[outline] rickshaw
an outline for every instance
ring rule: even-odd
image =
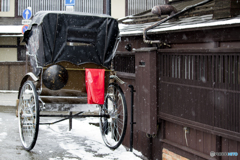
[[[24,149],[30,151],[35,145],[38,137],[39,125],[49,124],[47,123],[40,123],[40,118],[47,115],[41,114],[46,104],[54,104],[58,103],[63,104],[87,104],[89,96],[88,91],[88,86],[86,78],[86,69],[104,71],[103,78],[97,79],[97,82],[103,79],[103,102],[96,103],[99,108],[99,115],[87,115],[82,112],[72,115],[59,115],[59,117],[71,118],[78,117],[99,117],[99,124],[100,132],[106,146],[112,149],[116,149],[122,142],[126,132],[127,120],[127,108],[124,94],[119,84],[125,83],[116,76],[112,66],[112,62],[117,46],[119,30],[117,21],[113,18],[107,15],[98,15],[74,12],[40,11],[33,18],[28,30],[25,31],[23,40],[26,44],[27,50],[32,72],[27,73],[22,80],[19,89],[17,104],[17,113],[19,121],[19,128],[20,138]],[[48,116],[56,117],[56,114]],[[92,92],[95,93],[94,89]]]

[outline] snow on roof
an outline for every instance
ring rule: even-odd
[[[199,16],[183,18],[177,21],[171,22],[168,21],[153,29],[148,31],[148,34],[153,34],[166,32],[170,32],[188,29],[198,29],[206,27],[218,27],[236,25],[240,25],[240,16],[233,18],[224,19],[218,20],[213,20],[212,18],[212,14],[209,15]],[[138,35],[142,35],[143,33],[144,28],[145,28],[156,23],[157,22],[150,22],[152,23],[137,24],[127,25],[123,24],[119,24],[120,34],[120,36],[130,36],[130,35],[134,36]]]
[[[0,25],[0,34],[22,34],[22,29],[23,25]]]

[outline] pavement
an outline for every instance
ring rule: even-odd
[[[7,106],[16,107],[16,102],[18,94],[18,91],[14,91],[0,90],[0,106]]]
[[[23,149],[19,135],[18,126],[18,119],[15,115],[16,100],[18,93],[17,91],[6,91],[0,90],[0,160],[16,160],[14,159],[23,160],[38,160],[42,159],[55,160],[65,160],[69,159],[78,160],[92,160],[109,159],[113,159],[126,160],[124,159],[139,160],[144,159],[140,152],[135,151],[134,153],[128,152],[126,148],[121,145],[117,150],[112,150],[105,146],[100,132],[98,127],[88,124],[94,124],[98,122],[98,118],[91,118],[73,119],[73,127],[71,131],[69,131],[69,122],[65,121],[52,125],[47,126],[45,125],[39,125],[39,132],[36,144],[32,151],[27,151]],[[41,117],[41,122],[53,122],[60,119],[50,117]],[[96,106],[81,105],[74,107],[76,108],[89,110],[91,107],[96,110]],[[73,110],[74,108],[70,108]]]

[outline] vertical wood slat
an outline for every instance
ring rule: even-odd
[[[174,55],[167,55],[166,60],[168,63],[167,68],[169,68],[169,70],[166,69],[167,74],[166,77],[170,77],[174,78],[175,76],[174,72],[175,74],[175,68],[174,63],[175,63],[174,59]]]
[[[168,62],[167,69],[167,73],[166,77],[170,77],[175,78],[175,56],[173,55],[167,55],[166,59],[167,58],[166,62],[167,61]]]
[[[213,59],[215,68],[214,73],[214,78],[213,82],[218,83],[219,83],[219,73],[220,69],[219,68],[219,56],[218,55],[214,55]]]
[[[226,92],[224,94],[224,101],[223,105],[224,105],[225,120],[223,120],[223,126],[226,130],[227,129],[230,127],[228,123],[229,117],[229,110],[228,106],[229,94],[230,93]],[[228,81],[229,75],[228,71],[229,73],[228,66],[228,56],[226,55],[224,55],[224,63],[223,61],[224,65],[224,89],[227,89],[228,87]]]
[[[99,4],[101,1],[100,2],[96,1],[96,14],[100,14],[100,9],[99,11],[100,7]]]
[[[188,56],[185,56],[185,79],[188,79],[189,68],[188,63]]]
[[[193,80],[197,80],[197,64],[196,60],[197,60],[196,56],[193,56],[193,64],[194,62],[193,67]]]
[[[153,6],[163,4],[162,0],[159,4],[158,0],[127,0],[126,3],[127,3],[126,7],[127,11],[126,14],[127,12],[126,16],[129,15],[133,15],[144,11],[148,9],[151,9]]]
[[[179,56],[175,55],[175,65],[174,63],[175,67],[175,78],[178,78],[178,69],[179,71],[178,66],[178,57]]]
[[[200,70],[201,72],[200,65],[200,58],[201,57],[197,56],[197,64],[196,62],[197,68],[196,72],[197,78],[197,80],[200,80]]]
[[[237,59],[237,55],[234,55],[234,63],[233,61],[234,65],[234,80],[233,80],[236,87],[238,83],[237,79],[238,75],[238,68],[237,67],[238,63]],[[237,89],[235,88],[234,88],[235,90]]]
[[[233,65],[234,65],[233,61],[233,57],[231,54],[229,57],[229,83],[231,84],[235,83],[233,81],[234,74],[233,73]]]
[[[18,14],[17,15],[20,15],[19,11],[20,12],[20,0],[18,0],[18,4],[17,5],[18,5]],[[0,6],[0,8],[2,7]],[[0,4],[0,5],[2,5]]]
[[[208,70],[209,72],[208,65],[208,56],[204,56],[204,79],[206,83],[208,80]]]
[[[192,62],[192,56],[190,54],[188,57],[188,66],[189,68],[188,79],[191,80],[192,70],[192,64],[191,66]]]
[[[90,9],[90,13],[93,13],[94,11],[93,4],[93,0],[89,1],[90,3],[89,7]]]
[[[180,56],[177,56],[177,67],[178,69],[177,74],[177,78],[180,78],[181,76],[180,77],[181,73],[181,61]]]
[[[191,57],[192,56],[188,55],[188,78],[190,81],[191,77]]]
[[[237,59],[238,59],[237,68],[237,74],[238,72],[237,76],[238,74],[237,79],[237,83],[239,86],[240,82],[240,56],[238,54]]]
[[[133,7],[132,14],[135,14],[135,8],[136,10],[135,6],[136,8],[135,4],[135,0],[133,0],[132,3]]]
[[[180,76],[181,77],[179,78],[184,79],[184,69],[185,71],[184,64],[184,56],[182,54],[180,58],[181,60],[181,66],[180,73],[181,71]]]
[[[160,82],[161,78],[162,76],[163,78],[163,55],[161,54],[159,54],[160,61],[159,59],[160,63],[161,61],[160,66],[160,70],[159,75],[160,73],[159,80]]]
[[[219,71],[220,76],[219,74],[220,79],[220,83],[224,83],[224,67],[223,63],[224,65],[223,60],[223,55],[220,55],[220,73]]]
[[[22,11],[21,9],[20,14],[21,16],[23,11],[23,9],[25,5],[23,4],[25,4],[25,0],[21,0],[22,2],[22,9],[21,7]]]
[[[96,13],[97,9],[96,6],[97,2],[98,1],[94,0],[93,5],[93,13],[96,14],[97,12]]]
[[[236,120],[235,118],[235,131],[238,132],[240,131],[239,128],[239,117],[240,119],[239,114],[240,116],[239,111],[239,94],[236,94],[235,92],[234,97],[234,102],[235,106],[234,108],[235,110],[234,111]],[[235,85],[234,90],[238,90],[238,74],[239,76],[238,71],[238,56],[236,55],[234,55],[234,75],[235,73],[234,82],[235,82],[234,85],[234,87]]]
[[[160,63],[161,61],[160,66],[161,66],[160,71],[159,75],[160,73],[159,81],[162,76],[163,78],[163,69],[164,71],[163,67],[164,69],[163,64],[163,55],[161,53],[159,56],[160,58]]]
[[[239,123],[240,115],[240,108],[238,107],[236,107],[236,115],[237,113],[236,119],[237,117],[236,126],[236,131],[239,132],[240,132],[240,121]],[[239,73],[237,75],[239,76],[236,76],[236,79],[239,79],[240,73],[239,65],[240,61],[240,57],[239,55],[237,56],[238,62],[236,62],[237,64],[236,69],[237,71],[235,72]],[[240,106],[240,95],[238,94],[236,94],[236,99],[237,103],[236,101],[236,106]],[[239,84],[237,80],[236,85],[236,90],[240,90]],[[240,142],[239,144],[239,149],[240,151]],[[240,152],[237,152],[239,153],[240,153]]]
[[[128,9],[127,7],[128,11],[128,15],[131,15],[131,9],[130,11],[131,4],[131,0],[128,0]]]
[[[235,131],[235,125],[234,121],[235,117],[234,110],[235,107],[234,98],[235,93],[229,93],[229,97],[228,101],[229,100],[228,106],[229,110],[228,108],[229,112],[229,129],[233,131]],[[229,55],[228,62],[229,76],[228,81],[229,79],[229,83],[228,85],[230,90],[232,90],[233,82],[233,64],[234,66],[232,55]]]
[[[163,72],[163,76],[166,77],[167,75],[166,71],[167,65],[167,61],[166,63],[167,59],[167,57],[166,59],[167,55],[163,55],[164,65]]]
[[[88,0],[87,5],[87,13],[91,13],[91,1]]]
[[[89,5],[90,1],[89,0],[85,3],[87,4],[86,7],[86,12],[89,13],[90,13],[90,9]]]
[[[202,56],[201,55],[199,61],[200,59],[200,72],[199,70],[200,74],[199,80],[203,81],[202,80],[202,78],[204,74],[204,67],[203,69],[204,65],[203,67],[204,63],[204,57]]]
[[[225,84],[228,84],[229,83],[228,79],[229,81],[229,76],[228,63],[228,57],[226,54],[224,57],[224,80]]]

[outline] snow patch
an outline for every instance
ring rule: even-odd
[[[6,138],[7,134],[6,132],[2,132],[1,134],[0,132],[0,141],[1,141]]]
[[[67,152],[79,157],[80,158],[86,160],[91,160],[108,159],[110,160],[115,159],[124,160],[128,159],[135,160],[140,160],[140,158],[142,154],[135,150],[134,150],[133,154],[132,152],[128,152],[123,145],[120,145],[120,147],[114,151],[108,148],[103,142],[99,127],[97,127],[93,125],[89,125],[89,122],[95,122],[93,123],[99,122],[99,118],[86,118],[82,119],[73,119],[73,129],[70,131],[68,131],[68,126],[69,122],[68,121],[64,121],[60,123],[55,124],[49,127],[45,126],[41,126],[40,130],[42,129],[47,130],[49,134],[53,134],[57,136],[57,137],[61,137],[58,141],[60,147],[67,151]],[[75,141],[72,137],[79,137],[79,141]],[[53,121],[55,120],[50,120]],[[57,159],[56,157],[55,160]],[[52,160],[54,159],[49,159]]]

